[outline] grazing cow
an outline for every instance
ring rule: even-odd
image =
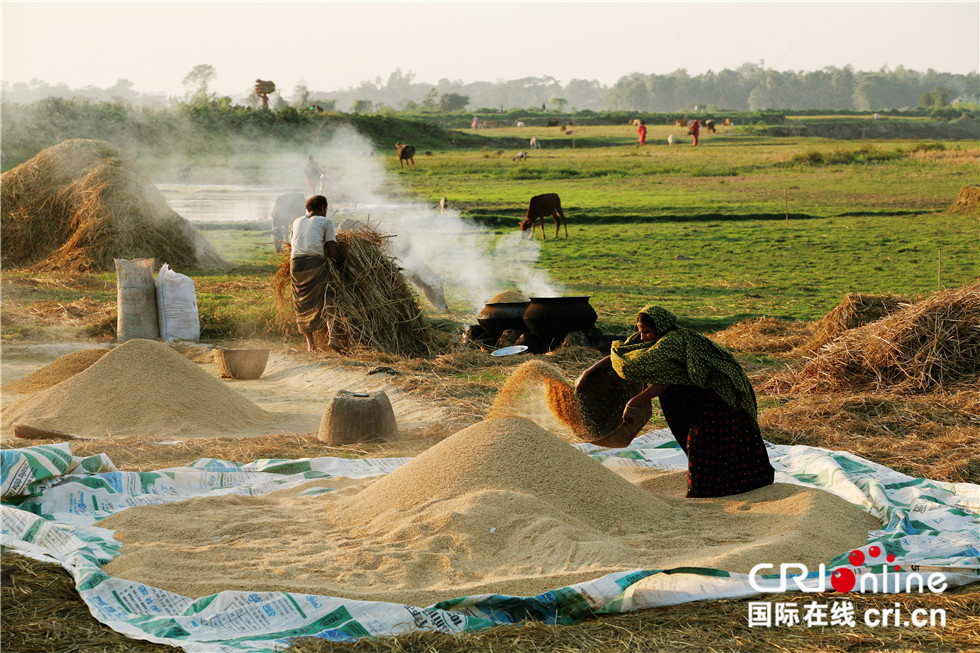
[[[520,224],[523,239],[533,238],[536,221],[541,220],[542,239],[546,241],[544,222],[546,217],[553,217],[556,224],[556,231],[555,238],[558,238],[560,226],[564,226],[566,240],[568,236],[566,219],[562,210],[559,196],[553,193],[534,196],[530,199],[525,219]]]
[[[439,204],[441,212],[445,212],[448,206],[448,198],[444,195],[440,200]]]
[[[716,133],[715,123],[712,119],[708,119],[703,121],[703,125],[706,131],[713,133]]]
[[[526,161],[527,159],[527,152],[525,151],[520,151],[514,156],[512,160],[515,161]]]
[[[556,120],[548,120],[546,126],[549,127],[558,126],[559,122]]]
[[[724,121],[724,126],[731,126],[732,122],[731,123],[731,119],[727,118]]]
[[[272,228],[272,237],[276,253],[281,252],[282,242],[288,242],[291,224],[296,218],[306,214],[306,195],[301,192],[292,192],[279,195],[275,201],[271,216]]]
[[[675,121],[675,125],[679,127],[686,128],[687,126],[687,120],[677,119]]]
[[[535,137],[531,137],[529,144],[530,149],[539,149],[540,145],[538,139]]]
[[[400,164],[400,169],[407,162],[410,168],[414,168],[414,161],[415,147],[411,145],[407,145],[400,143],[396,143],[396,146],[398,157]]]

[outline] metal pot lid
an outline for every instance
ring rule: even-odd
[[[516,345],[512,346],[506,347],[497,350],[491,353],[492,356],[499,357],[523,353],[528,350],[528,346],[522,345]]]

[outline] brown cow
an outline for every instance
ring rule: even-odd
[[[677,119],[675,119],[675,125],[679,127],[686,128],[687,126],[687,120]]]
[[[407,145],[400,143],[396,143],[396,147],[400,164],[400,168],[404,166],[405,162],[408,162],[410,168],[414,168],[414,161],[415,147],[411,145]]]
[[[555,238],[558,238],[560,226],[564,226],[566,240],[568,236],[566,219],[562,210],[559,196],[553,193],[534,196],[530,199],[525,219],[520,224],[523,239],[533,238],[537,219],[541,220],[542,239],[546,240],[544,223],[546,217],[553,217],[556,224],[556,231]]]
[[[702,124],[707,132],[716,133],[715,123],[712,119],[704,120]]]
[[[726,126],[731,126],[731,120],[730,118],[726,118],[723,124]]]

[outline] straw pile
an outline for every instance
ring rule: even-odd
[[[969,185],[962,188],[957,198],[949,209],[950,212],[974,215],[980,215],[980,185]]]
[[[803,351],[816,351],[846,331],[876,321],[898,309],[902,304],[908,302],[907,298],[895,295],[875,295],[855,293],[850,293],[817,324],[811,339],[802,346]]]
[[[967,286],[938,292],[926,299],[906,305],[888,316],[859,328],[847,330],[815,354],[796,375],[796,379],[791,391],[795,393],[824,392],[838,389],[908,392],[924,392],[980,382],[980,281]]]
[[[193,435],[222,433],[259,426],[270,422],[271,415],[236,393],[164,343],[146,340],[130,340],[112,350],[85,370],[45,390],[19,398],[0,411],[0,422],[6,432],[16,423],[83,436],[106,437],[137,435]]]
[[[710,335],[714,341],[730,349],[741,352],[764,353],[777,353],[790,351],[806,342],[805,327],[797,323],[790,323],[769,317],[740,321],[725,330]]]
[[[29,160],[4,173],[0,182],[0,228],[3,234],[0,251],[5,266],[40,271],[55,270],[72,272],[113,269],[113,259],[155,258],[177,267],[217,266],[223,263],[212,247],[194,227],[171,209],[162,195],[132,158],[111,144],[96,140],[71,139],[44,150]]]
[[[395,355],[432,357],[448,346],[448,338],[436,331],[426,319],[395,258],[391,255],[388,237],[365,227],[358,230],[346,230],[337,232],[337,241],[344,263],[339,267],[330,259],[331,280],[327,288],[327,309],[333,316],[341,338],[350,346],[360,346]],[[287,245],[284,249],[286,255],[272,280],[281,329],[284,334],[295,331],[295,314],[292,299]],[[327,337],[324,329],[314,334],[314,341],[323,348],[327,347]]]
[[[49,388],[83,371],[99,360],[110,351],[106,348],[88,348],[70,353],[57,359],[49,364],[21,379],[3,386],[3,391],[28,394]]]

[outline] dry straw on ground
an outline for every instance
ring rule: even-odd
[[[0,209],[3,238],[0,248],[5,266],[9,268],[29,268],[36,271],[56,270],[74,272],[90,270],[112,270],[114,258],[154,258],[175,267],[217,266],[223,263],[212,247],[191,224],[172,210],[162,195],[133,159],[111,144],[96,140],[71,139],[47,149],[3,174],[0,183]]]
[[[861,327],[847,330],[816,353],[795,376],[792,392],[796,394],[829,391],[845,388],[857,390],[884,390],[919,393],[974,383],[980,380],[980,280],[970,285],[938,292],[923,300],[902,306],[885,317]]]
[[[817,323],[809,340],[802,344],[802,353],[816,351],[839,336],[844,332],[873,322],[895,311],[904,303],[909,303],[907,298],[895,295],[875,295],[855,293],[848,293],[836,307]]]
[[[435,330],[427,320],[396,261],[390,252],[388,238],[368,228],[338,232],[337,241],[342,254],[343,264],[338,266],[328,259],[332,276],[327,288],[327,309],[335,318],[340,337],[351,347],[363,347],[398,355],[430,357],[448,349],[449,338]],[[287,253],[272,281],[282,330],[285,334],[296,328]],[[326,349],[327,343],[326,332],[322,330],[314,334],[315,342]]]
[[[773,318],[764,317],[742,321],[724,330],[710,335],[713,340],[730,349],[741,352],[762,353],[775,353],[788,352],[807,342],[809,327],[804,323],[795,322],[791,323]]]

